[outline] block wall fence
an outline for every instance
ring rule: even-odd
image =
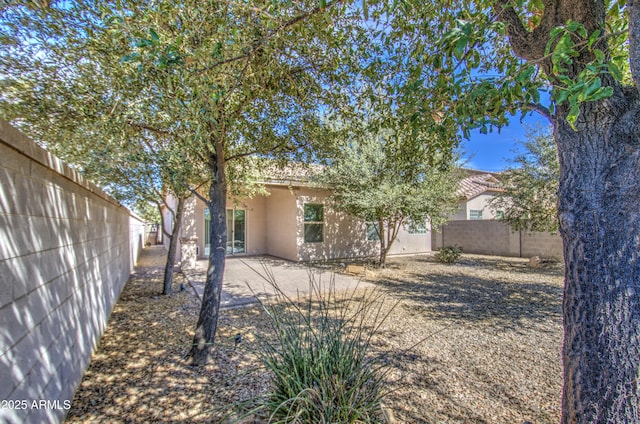
[[[523,257],[528,258],[533,256],[552,257],[562,261],[563,255],[562,238],[557,234],[541,232],[513,231],[509,225],[495,220],[462,220],[460,221],[450,221],[437,232],[432,232],[432,247],[434,251],[438,248],[457,245],[466,253],[502,256]]]
[[[0,400],[0,423],[54,423],[62,421],[121,290],[131,272],[144,241],[144,223],[94,185],[4,121],[0,120]]]

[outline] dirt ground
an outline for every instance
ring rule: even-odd
[[[562,272],[560,264],[532,271],[523,259],[465,255],[456,265],[439,264],[430,256],[391,259],[387,268],[367,277],[384,293],[382,309],[392,309],[373,342],[373,353],[391,368],[387,376],[389,392],[384,398],[385,407],[392,411],[397,423],[555,423],[559,421],[561,386],[561,326]],[[67,416],[67,422],[222,422],[235,403],[260,396],[269,386],[268,374],[260,368],[252,351],[259,345],[256,341],[269,336],[269,321],[259,305],[222,311],[216,348],[208,366],[197,368],[189,367],[186,358],[199,308],[198,300],[188,289],[167,298],[160,295],[162,257],[144,255],[136,273],[126,285]],[[236,347],[233,338],[240,332],[244,341]],[[175,288],[182,282],[178,276]]]

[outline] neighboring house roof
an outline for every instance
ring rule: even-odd
[[[488,191],[493,192],[501,192],[500,183],[498,179],[491,173],[473,173],[473,174],[465,178],[460,181],[460,186],[457,193],[468,200]]]

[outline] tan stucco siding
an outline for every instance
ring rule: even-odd
[[[450,220],[467,220],[468,218],[467,206],[467,202],[468,201],[464,200],[459,203],[459,205],[458,210],[448,219]]]
[[[452,221],[465,220],[470,220],[471,210],[482,210],[482,220],[490,220],[495,219],[495,211],[490,206],[490,202],[495,196],[491,194],[481,194],[468,200],[464,200],[459,203],[459,209],[448,219]]]
[[[257,196],[251,199],[245,199],[238,202],[228,201],[228,208],[243,209],[246,211],[246,253],[250,255],[259,255],[267,253],[267,219],[266,202],[268,197],[262,196]]]
[[[337,211],[332,205],[329,196],[331,192],[324,190],[302,189],[296,191],[296,198],[298,214],[297,242],[298,250],[298,261],[313,261],[360,257],[377,257],[379,253],[379,242],[367,241],[366,234],[366,223],[361,220],[347,214]],[[389,253],[390,255],[425,253],[431,251],[431,235],[429,230],[426,234],[410,234],[407,227],[402,227]],[[325,205],[324,237],[322,242],[314,243],[304,243],[304,203],[321,203]]]
[[[375,256],[377,249],[377,243],[366,241],[366,226],[363,222],[347,214],[338,211],[333,207],[329,198],[330,192],[326,190],[304,188],[296,190],[297,220],[297,239],[298,261],[317,261],[341,258]],[[309,243],[304,241],[304,203],[318,203],[324,205],[324,215],[323,242]]]
[[[405,255],[423,253],[431,252],[431,232],[430,228],[425,234],[410,234],[406,225],[400,229],[400,230],[394,243],[389,251],[389,255]]]
[[[329,190],[309,188],[294,188],[269,186],[269,195],[236,201],[228,199],[227,208],[242,209],[246,211],[246,254],[253,255],[267,254],[294,261],[319,261],[335,259],[361,257],[377,257],[379,253],[379,242],[366,240],[366,223],[354,217],[336,210],[331,203]],[[423,253],[431,251],[431,238],[430,231],[426,234],[409,234],[408,229],[403,226],[390,252],[391,255]],[[324,204],[323,242],[304,242],[304,207],[305,203]],[[190,237],[197,238],[198,253],[201,258],[204,254],[204,214],[205,204],[197,199],[192,207],[194,224],[187,224],[192,230],[183,229],[183,233],[190,233]]]
[[[296,244],[297,218],[296,203],[295,196],[289,188],[279,188],[275,187],[270,189],[270,194],[266,199],[265,206],[266,212],[265,216],[266,236],[265,241],[267,254],[294,261],[298,260]]]
[[[470,210],[482,210],[482,219],[485,220],[491,219],[495,219],[495,212],[490,208],[489,203],[494,196],[489,194],[481,194],[467,201],[467,215],[466,220],[470,219]]]
[[[205,241],[204,232],[204,212],[206,205],[199,199],[197,199],[195,205],[195,214],[193,215],[195,218],[194,227],[196,232],[198,251],[198,256],[200,257],[204,256],[205,252],[204,247],[204,239]]]

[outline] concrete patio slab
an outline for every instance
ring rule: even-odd
[[[333,284],[336,292],[342,292],[359,288],[374,288],[373,284],[363,281],[357,277],[332,272],[326,269],[266,256],[256,257],[235,257],[227,258],[224,277],[221,307],[225,309],[239,307],[258,302],[258,298],[264,299],[275,295],[275,289],[268,281],[268,274],[272,275],[280,290],[289,297],[306,296],[310,293],[309,274],[313,275],[315,279],[321,286],[326,288]],[[194,270],[184,271],[187,277],[198,293],[202,297],[206,278],[208,260],[198,260]]]

